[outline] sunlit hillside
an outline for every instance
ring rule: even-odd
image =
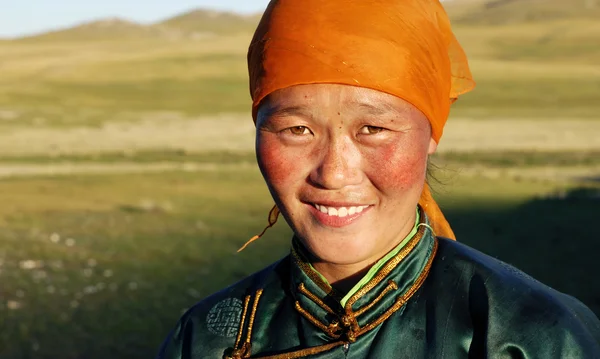
[[[245,59],[247,47],[259,16],[247,16],[203,10],[196,10],[153,24],[143,25],[120,19],[107,19],[27,38],[0,42],[0,107],[12,120],[0,123],[45,126],[99,125],[108,121],[128,121],[141,117],[135,113],[171,112],[192,116],[228,112],[247,113],[249,101]],[[600,23],[594,17],[599,7],[592,0],[575,0],[571,2],[555,0],[452,0],[444,2],[453,20],[456,33],[467,52],[478,88],[455,105],[453,116],[478,119],[499,118],[598,118],[600,103],[597,99],[600,88]],[[549,16],[522,16],[543,13]]]
[[[529,22],[546,22],[555,20],[578,19],[598,20],[600,16],[600,1],[595,0],[481,0],[451,0],[445,2],[446,6],[456,22],[462,24],[475,24],[488,25],[511,24]]]
[[[69,28],[56,30],[41,34],[24,38],[20,42],[52,42],[75,41],[104,41],[114,39],[124,39],[156,38],[163,36],[166,30],[156,26],[146,26],[130,21],[118,18],[108,18],[91,22],[85,23]]]
[[[446,3],[447,10],[452,17],[454,26],[469,53],[477,57],[493,58],[502,61],[511,62],[525,60],[539,64],[560,62],[596,65],[600,63],[600,0],[574,0],[570,1],[556,0],[455,0]]]
[[[254,30],[260,18],[260,15],[244,16],[227,12],[221,12],[202,10],[195,10],[166,20],[158,24],[167,28],[180,30],[190,33],[195,33],[232,34],[242,32],[250,32]]]

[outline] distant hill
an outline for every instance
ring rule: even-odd
[[[220,12],[208,10],[194,10],[154,24],[144,25],[119,18],[108,18],[86,23],[72,27],[23,38],[21,40],[38,41],[87,41],[121,39],[164,38],[170,39],[194,38],[218,35],[223,35],[243,32],[247,33],[255,30],[261,15],[244,16],[228,12]]]
[[[202,9],[198,9],[149,25],[144,25],[118,18],[104,19],[83,24],[73,27],[24,38],[30,40],[85,41],[119,39],[162,38],[172,39],[191,38],[239,33],[250,33],[255,29],[260,19],[260,14],[246,15]],[[583,18],[592,19],[600,19],[600,0],[444,0],[444,5],[454,24],[471,25],[495,25],[534,22],[542,22],[550,20]]]
[[[583,18],[600,20],[600,0],[486,0],[446,0],[445,5],[455,24],[484,25],[494,25],[533,22],[542,22],[566,19]]]
[[[246,56],[248,45],[259,16],[246,16],[197,9],[153,24],[141,24],[117,18],[101,20],[25,39],[0,41],[0,108],[22,111],[32,123],[54,123],[70,125],[76,123],[96,124],[123,112],[123,118],[130,119],[129,111],[172,111],[189,115],[247,111],[249,102]],[[447,0],[443,2],[452,18],[457,37],[466,51],[478,85],[476,90],[454,106],[453,116],[475,118],[598,118],[600,85],[600,18],[595,15],[599,9],[588,0]],[[71,109],[82,109],[81,115],[71,114]]]
[[[116,38],[139,38],[160,36],[161,30],[153,26],[146,26],[130,21],[118,18],[108,18],[100,20],[86,23],[69,28],[49,32],[24,38],[28,40],[49,40],[72,41],[89,41]]]
[[[207,10],[194,10],[166,20],[157,24],[168,28],[175,29],[189,33],[202,33],[227,34],[243,32],[249,32],[254,31],[260,19],[260,15],[254,15],[246,16],[228,12],[222,12]]]

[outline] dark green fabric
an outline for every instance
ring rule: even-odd
[[[354,304],[351,310],[356,311],[373,301],[392,280],[399,288],[383,296],[381,300],[357,319],[360,328],[380,317],[399,297],[405,294],[422,272],[437,243],[437,250],[427,278],[406,304],[382,323],[353,342],[309,357],[322,359],[345,358],[527,358],[551,359],[556,358],[600,358],[600,322],[590,310],[577,300],[543,285],[515,268],[452,240],[434,237],[428,228],[421,225],[415,247],[383,280]],[[345,314],[339,303],[339,296],[310,278],[291,254],[260,272],[201,301],[184,315],[162,346],[158,358],[163,359],[221,358],[234,347],[245,296],[252,295],[250,308],[257,289],[264,289],[257,308],[251,339],[251,358],[291,352],[348,339],[344,333],[338,340],[329,336],[302,316],[295,307],[295,302],[326,325],[339,319]],[[301,283],[339,314],[332,315],[297,289]]]

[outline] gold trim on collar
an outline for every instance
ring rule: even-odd
[[[416,246],[424,236],[426,228],[431,228],[427,225],[426,214],[422,208],[418,205],[419,215],[421,219],[417,225],[418,228],[417,232],[404,247],[379,270],[376,275],[350,298],[349,298],[344,307],[347,311],[351,311],[352,305],[376,286],[401,262]],[[292,256],[298,266],[315,284],[329,296],[340,301],[344,297],[317,273],[311,266],[306,256],[302,251],[302,243],[293,243],[291,251]],[[295,237],[293,241],[298,241]],[[298,250],[294,247],[298,245]]]
[[[311,267],[306,259],[302,257],[302,253],[300,253],[292,246],[292,255],[296,263],[305,274],[321,289],[328,295],[341,300],[342,296],[341,297],[334,288],[328,283],[323,280]]]
[[[422,271],[413,284],[402,296],[397,299],[391,307],[378,318],[372,322],[357,330],[351,327],[343,327],[347,330],[345,331],[346,339],[327,344],[286,353],[267,356],[256,357],[256,359],[296,359],[310,356],[328,351],[337,347],[351,343],[357,340],[357,338],[372,330],[382,323],[406,304],[409,300],[423,284],[429,273],[438,248],[438,240],[434,236],[431,252],[427,261]],[[296,308],[300,314],[307,315],[314,320],[307,318],[312,324],[318,327],[327,333],[330,328],[321,323],[301,308],[298,302],[296,302]],[[385,290],[393,290],[392,281]],[[336,326],[338,322],[334,322],[330,326]]]
[[[359,336],[373,329],[390,317],[394,313],[407,303],[407,302],[422,285],[429,273],[432,264],[436,254],[438,247],[438,243],[437,239],[434,239],[433,247],[429,258],[423,270],[417,279],[404,295],[403,295],[397,299],[393,306],[389,308],[386,312],[377,319],[369,324],[365,325],[356,335]]]
[[[387,293],[393,290],[398,290],[398,286],[393,280],[389,280],[388,282],[388,286],[372,301],[367,305],[364,306],[355,312],[354,312],[356,317],[358,317],[378,303]]]
[[[302,315],[312,324],[321,330],[334,339],[338,339],[342,334],[343,328],[339,326],[339,322],[334,321],[328,325],[324,324],[303,308],[302,308],[300,304],[297,300],[295,303],[295,309]]]
[[[400,262],[415,248],[422,238],[425,232],[425,228],[420,225],[418,230],[414,237],[407,243],[397,255],[389,260],[379,271],[376,276],[357,292],[347,301],[345,308],[347,312],[352,311],[352,305],[371,290],[384,279],[385,279],[392,270],[397,267]]]
[[[310,299],[318,305],[327,312],[331,314],[335,314],[335,312],[317,296],[311,292],[305,287],[304,283],[300,283],[298,287],[298,291],[300,292]]]

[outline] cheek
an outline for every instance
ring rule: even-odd
[[[420,150],[420,144],[412,143],[404,145],[393,143],[380,147],[369,155],[368,163],[373,164],[370,166],[371,180],[375,185],[383,191],[396,190],[404,191],[415,186],[421,186],[425,178],[425,173],[427,157],[426,150]]]
[[[284,188],[294,182],[295,178],[299,176],[298,169],[303,167],[299,163],[302,159],[301,154],[294,151],[290,151],[280,144],[281,143],[267,134],[259,139],[256,147],[258,164],[265,179],[268,185],[278,193]]]

